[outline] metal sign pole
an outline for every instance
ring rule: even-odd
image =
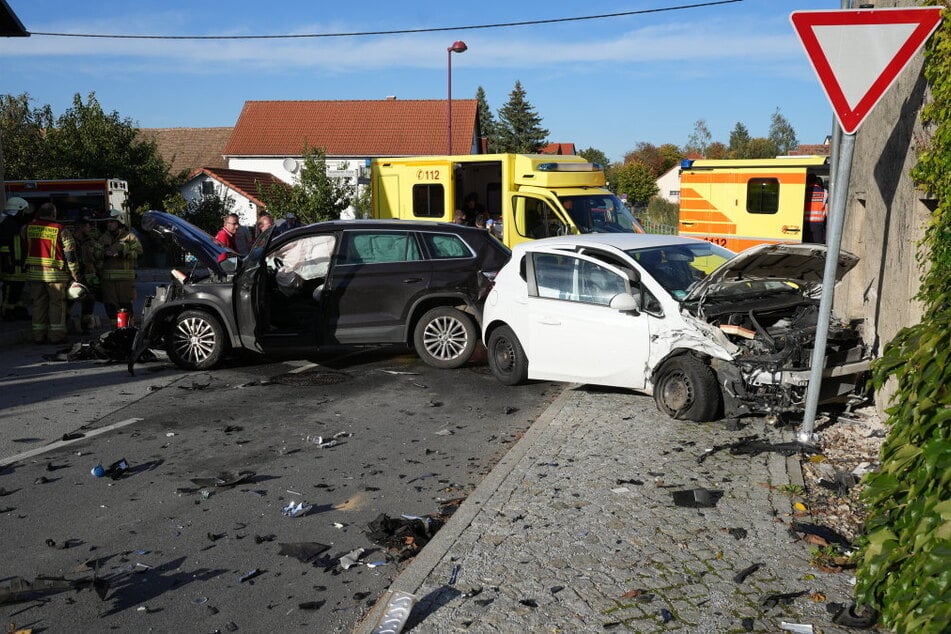
[[[825,360],[825,353],[832,310],[841,242],[855,142],[855,134],[843,134],[837,169],[837,184],[833,191],[832,203],[827,221],[827,250],[817,326],[806,398],[803,422],[797,437],[799,443],[812,443],[814,426]]]

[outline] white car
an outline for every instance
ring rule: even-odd
[[[554,380],[628,388],[652,394],[659,409],[674,418],[701,421],[752,414],[801,414],[808,384],[826,250],[821,244],[763,244],[737,254],[707,242],[674,236],[643,234],[591,234],[545,239],[519,244],[496,278],[484,308],[483,334],[492,373],[504,384],[515,385],[530,379]],[[861,391],[868,366],[867,350],[855,326],[832,319],[819,404],[847,402]],[[856,265],[858,257],[843,252],[838,259],[839,279]]]

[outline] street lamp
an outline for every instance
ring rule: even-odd
[[[462,41],[456,41],[447,49],[448,69],[448,85],[447,108],[447,141],[448,149],[447,154],[452,155],[452,100],[451,57],[453,53],[464,53],[467,49],[467,45]]]

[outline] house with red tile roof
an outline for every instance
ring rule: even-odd
[[[241,225],[255,225],[258,215],[266,206],[258,196],[258,188],[278,184],[287,188],[288,184],[270,173],[210,167],[202,167],[191,172],[180,191],[186,200],[197,200],[209,195],[216,195],[222,199],[231,199],[233,212],[239,215]]]
[[[294,182],[305,148],[318,148],[325,152],[329,174],[356,184],[367,177],[367,165],[371,158],[446,154],[448,147],[447,102],[443,100],[403,100],[389,98],[382,100],[274,101],[246,101],[223,152],[230,168],[269,172],[288,182]],[[452,104],[452,154],[480,154],[477,99],[454,100]]]
[[[159,155],[170,165],[169,172],[174,176],[181,174],[190,174],[199,167],[208,167],[223,168],[228,166],[223,156],[223,150],[232,133],[233,127],[215,127],[211,128],[147,128],[139,129],[140,138],[155,142]]]
[[[218,168],[215,163],[205,164],[190,174],[182,192],[187,201],[201,198],[203,190],[225,193],[236,200],[235,207],[244,224],[252,224],[263,205],[257,198],[256,184],[266,177],[292,184],[297,180],[305,148],[317,148],[325,152],[328,175],[346,181],[357,188],[369,185],[369,162],[372,158],[446,154],[448,147],[447,102],[443,100],[402,100],[389,98],[382,100],[282,101],[247,101],[219,153],[227,169]],[[456,154],[481,153],[476,99],[454,100],[452,104],[452,151]]]

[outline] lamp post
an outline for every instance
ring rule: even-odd
[[[467,45],[462,41],[456,41],[447,49],[448,69],[447,84],[448,82],[447,101],[447,145],[448,147],[447,154],[452,155],[452,100],[451,57],[453,53],[464,53],[467,49]]]

